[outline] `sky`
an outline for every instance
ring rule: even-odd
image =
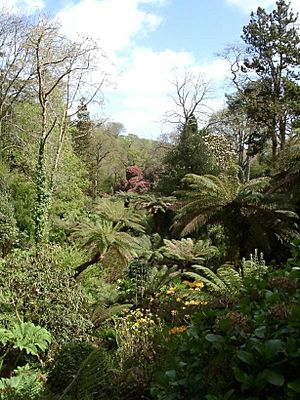
[[[33,13],[39,10],[59,21],[65,34],[76,40],[80,36],[89,36],[96,40],[110,62],[102,65],[109,75],[109,84],[103,89],[105,101],[103,105],[92,105],[91,112],[95,118],[107,118],[112,121],[121,122],[125,127],[127,134],[131,133],[145,138],[154,139],[174,128],[164,122],[166,113],[174,108],[172,97],[174,93],[174,79],[181,76],[186,71],[201,76],[204,82],[210,82],[212,92],[206,102],[210,109],[216,111],[225,106],[224,93],[230,90],[228,66],[220,55],[226,46],[236,43],[241,40],[242,27],[249,22],[251,11],[255,11],[259,5],[271,11],[275,6],[275,1],[269,0],[72,0],[0,0],[0,8],[5,7],[12,12]],[[290,0],[294,12],[300,12],[300,0]]]

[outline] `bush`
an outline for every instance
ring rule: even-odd
[[[44,353],[51,341],[51,335],[44,329],[29,322],[23,323],[16,323],[7,328],[0,328],[0,383],[0,400],[37,400],[41,392],[43,385],[40,373],[35,370],[41,360],[42,351]]]
[[[233,304],[223,304],[215,302],[208,303],[201,311],[192,317],[192,322],[186,331],[182,330],[173,331],[166,343],[167,351],[165,358],[166,365],[156,376],[152,391],[154,398],[161,400],[177,400],[185,398],[191,400],[202,399],[213,400],[230,399],[234,400],[243,399],[298,399],[300,391],[299,369],[300,365],[300,331],[300,305],[299,270],[286,269],[267,274],[261,279],[248,278],[244,280],[244,287],[239,298]],[[171,352],[174,341],[178,344],[176,355]]]
[[[51,333],[53,340],[58,346],[64,342],[74,339],[80,340],[86,338],[89,334],[91,327],[87,311],[87,300],[80,286],[72,276],[71,265],[72,261],[72,251],[68,252],[59,246],[45,248],[38,253],[34,251],[16,251],[0,262],[0,310],[0,322],[5,324],[10,321],[20,319],[25,322],[29,321],[46,329]]]

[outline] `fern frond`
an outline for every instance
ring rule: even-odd
[[[192,278],[196,280],[200,280],[201,281],[205,284],[205,288],[210,292],[214,293],[215,294],[222,292],[222,288],[221,290],[219,286],[211,280],[202,275],[199,274],[195,272],[190,272],[190,271],[185,273],[185,276]]]
[[[88,398],[88,396],[92,395],[98,399],[106,399],[109,394],[103,390],[104,388],[108,389],[110,378],[112,371],[112,361],[107,351],[100,347],[91,352],[79,367],[78,371],[71,382],[60,397],[59,400],[66,400],[70,398],[69,396],[80,399]]]
[[[173,267],[169,268],[165,265],[160,268],[154,267],[153,267],[150,272],[146,283],[145,284],[145,288],[147,292],[152,293],[156,293],[160,289],[167,286],[171,282],[177,277],[181,274],[178,270],[177,272],[177,267]]]
[[[97,325],[101,323],[115,315],[122,313],[124,311],[129,309],[132,305],[133,304],[116,304],[109,307],[99,306],[95,308],[91,317],[91,319],[94,325]]]
[[[214,292],[215,293],[222,293],[227,291],[227,287],[223,280],[218,277],[213,271],[206,267],[198,265],[193,265],[192,267],[195,271],[196,269],[197,278],[196,275],[193,276],[195,279],[203,281],[206,285],[208,289],[209,290]],[[190,276],[191,273],[186,273]]]

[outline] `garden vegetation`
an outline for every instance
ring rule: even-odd
[[[241,45],[227,48],[223,54],[232,71],[232,89],[224,109],[212,115],[204,127],[201,118],[208,87],[203,81],[189,73],[174,82],[179,108],[166,117],[178,119],[175,132],[168,139],[148,140],[124,134],[122,123],[92,119],[89,112],[91,102],[102,99],[102,91],[107,79],[104,73],[97,83],[92,72],[102,61],[96,44],[89,39],[73,42],[62,34],[58,25],[45,17],[29,18],[0,11],[0,400],[7,400],[242,400],[295,400],[300,398],[300,234],[299,228],[300,198],[300,35],[296,28],[299,21],[287,2],[279,0],[271,13],[260,7],[251,14],[249,24],[244,26]]]

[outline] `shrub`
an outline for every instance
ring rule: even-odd
[[[12,324],[9,328],[1,328],[0,331],[0,377],[0,400],[37,400],[41,392],[43,385],[40,373],[35,369],[38,365],[37,361],[41,361],[41,353],[45,351],[51,341],[51,335],[44,329],[29,322]]]
[[[62,393],[68,386],[71,383],[79,369],[80,366],[83,362],[93,350],[93,346],[89,343],[83,342],[84,343],[76,342],[71,342],[63,345],[55,359],[55,363],[54,367],[51,371],[48,376],[47,385],[51,392],[56,393]]]
[[[79,284],[73,279],[71,270],[66,268],[66,264],[71,264],[72,252],[67,255],[65,250],[59,246],[45,248],[38,253],[34,251],[16,251],[0,262],[0,310],[0,322],[5,324],[18,318],[25,322],[31,322],[47,329],[53,337],[55,343],[59,345],[74,338],[79,340],[87,337],[91,328],[91,324],[88,319],[87,306],[87,301]]]
[[[165,356],[166,366],[156,376],[152,390],[153,398],[161,400],[177,400],[185,398],[192,400],[205,399],[210,400],[233,399],[284,399],[295,400],[299,398],[300,388],[299,374],[300,360],[299,354],[300,342],[299,328],[300,324],[300,304],[299,271],[286,269],[263,275],[260,279],[256,277],[246,278],[239,298],[230,304],[224,304],[213,302],[207,304],[201,311],[194,315],[188,328],[174,331],[166,345],[169,350]],[[173,340],[177,340],[177,355],[171,353]]]

